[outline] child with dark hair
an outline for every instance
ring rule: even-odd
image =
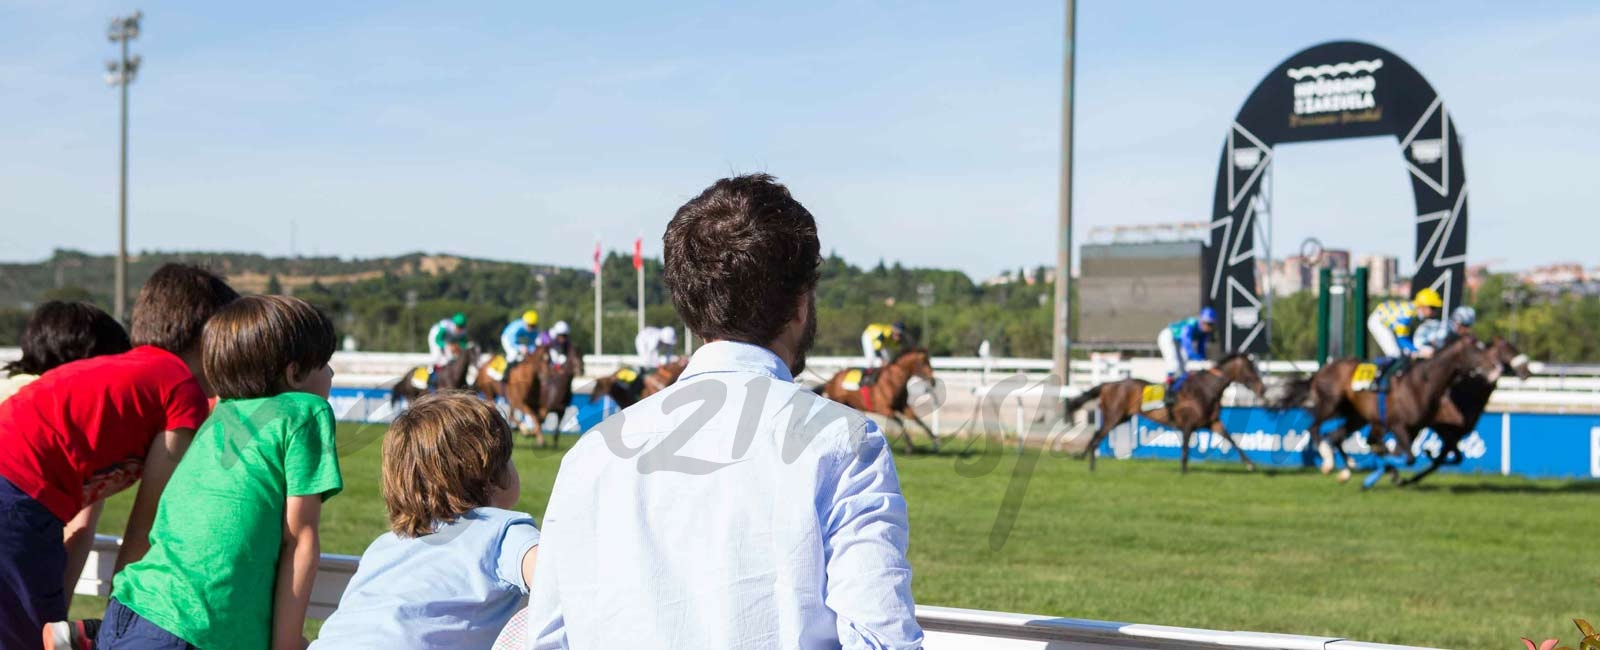
[[[204,370],[220,401],[198,433],[162,497],[150,536],[150,553],[117,576],[97,642],[105,650],[185,648],[305,648],[302,631],[320,551],[318,528],[322,503],[342,489],[332,409],[327,401],[333,374],[328,364],[336,346],[333,324],[325,315],[303,300],[279,296],[245,296],[217,313],[204,328]]]
[[[23,331],[20,343],[22,357],[0,368],[8,374],[0,383],[0,402],[4,400],[47,371],[73,361],[128,351],[132,347],[126,330],[110,315],[87,302],[47,301],[36,308]]]
[[[200,335],[207,319],[238,296],[221,278],[199,267],[171,264],[159,268],[141,288],[132,313],[132,350],[70,363],[50,370],[0,404],[0,521],[11,522],[0,527],[0,648],[26,650],[42,648],[41,629],[46,622],[66,619],[70,594],[88,554],[103,499],[139,481],[116,566],[120,568],[144,555],[157,502],[172,472],[209,410],[200,358]]]
[[[540,534],[531,515],[511,510],[519,499],[520,478],[511,460],[513,438],[509,424],[495,409],[468,393],[442,393],[422,398],[392,422],[383,446],[382,487],[391,529],[367,547],[334,615],[327,620],[313,648],[491,648],[502,629],[519,609],[531,583]]]

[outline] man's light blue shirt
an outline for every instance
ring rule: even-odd
[[[528,626],[532,648],[916,648],[923,635],[915,619],[907,551],[909,526],[893,458],[878,427],[858,412],[797,387],[783,361],[760,346],[721,341],[699,348],[678,383],[610,418],[585,436],[564,458],[544,518],[539,564],[535,574]]]

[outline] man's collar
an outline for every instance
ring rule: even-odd
[[[768,348],[752,344],[730,341],[716,341],[707,344],[696,350],[679,381],[701,374],[723,372],[746,372],[766,375],[788,382],[793,382],[793,377],[784,361]]]

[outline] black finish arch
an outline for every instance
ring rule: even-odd
[[[1230,127],[1219,164],[1209,243],[1203,254],[1202,304],[1211,306],[1219,313],[1219,342],[1228,351],[1265,352],[1267,340],[1256,280],[1258,251],[1256,214],[1261,207],[1261,180],[1273,161],[1273,147],[1283,143],[1390,135],[1397,139],[1414,191],[1416,236],[1412,288],[1435,287],[1445,298],[1446,310],[1460,303],[1466,275],[1467,192],[1459,140],[1450,116],[1434,89],[1410,64],[1386,49],[1362,42],[1336,41],[1310,47],[1281,62],[1252,92]]]

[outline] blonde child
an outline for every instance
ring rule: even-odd
[[[391,529],[368,547],[335,612],[323,626],[313,649],[372,648],[491,648],[503,627],[521,607],[532,580],[540,534],[531,515],[511,511],[518,499],[521,481],[511,458],[513,439],[510,427],[495,409],[467,393],[442,393],[420,399],[392,423],[383,447],[382,488]]]

